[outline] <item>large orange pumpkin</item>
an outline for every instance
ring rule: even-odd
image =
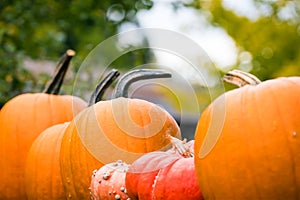
[[[198,179],[201,188],[205,199],[299,199],[300,183],[300,120],[299,116],[300,110],[300,77],[293,77],[285,78],[278,78],[251,85],[246,85],[240,88],[227,92],[215,100],[202,114],[196,130],[195,141],[195,161]],[[239,79],[243,74],[239,75],[235,71],[224,78],[230,82],[235,82],[235,79]]]
[[[65,199],[65,196],[63,184],[61,176],[60,163],[60,157],[61,143],[65,130],[70,122],[68,122],[61,124],[57,124],[48,128],[42,132],[39,136],[33,143],[27,156],[26,169],[25,173],[26,193],[28,199],[37,199],[41,200],[43,199],[48,200],[53,199]],[[99,84],[96,88],[92,95],[90,99],[90,104],[94,103],[102,99],[104,93],[111,83],[118,77],[119,73],[117,70],[111,70],[108,74]]]
[[[78,115],[74,119],[67,128],[62,141],[61,158],[61,164],[62,176],[67,194],[67,198],[82,199],[88,199],[90,196],[88,188],[90,184],[90,176],[92,172],[105,164],[113,162],[120,159],[129,164],[144,153],[165,148],[169,143],[166,139],[167,133],[180,138],[180,131],[176,122],[170,114],[158,106],[145,100],[120,97],[107,101],[101,101],[83,111]],[[128,84],[143,77],[159,77],[167,74],[162,72],[142,70],[130,72],[133,79],[130,79],[128,75],[124,75],[119,81],[116,87],[119,92],[118,85],[127,88]]]
[[[27,154],[31,145],[34,140],[42,131],[48,127],[58,123],[61,123],[72,120],[73,116],[86,107],[86,102],[77,97],[66,95],[61,96],[53,94],[59,91],[59,87],[58,85],[62,83],[63,76],[61,75],[64,74],[74,53],[73,51],[67,51],[61,62],[60,61],[56,75],[48,85],[51,89],[44,91],[47,93],[32,93],[22,94],[12,99],[5,104],[0,113],[0,164],[1,168],[0,173],[0,178],[1,182],[0,187],[0,199],[25,199],[24,173],[25,163]]]

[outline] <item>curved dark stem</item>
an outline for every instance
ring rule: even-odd
[[[92,94],[89,102],[89,106],[90,106],[102,100],[102,98],[104,94],[107,89],[120,74],[116,69],[112,69],[104,78],[97,86],[93,93]]]
[[[128,90],[131,84],[140,80],[150,79],[159,78],[170,78],[172,75],[168,72],[163,70],[153,69],[138,69],[129,72],[123,75],[119,80],[116,86],[115,91],[113,95],[113,98],[124,97],[128,97]]]
[[[255,76],[249,73],[239,70],[233,70],[226,73],[222,80],[228,83],[234,84],[235,85],[239,87],[242,87],[246,85],[257,85],[261,83],[261,81]]]
[[[67,50],[66,52],[61,58],[52,77],[47,83],[45,88],[43,91],[43,93],[50,94],[58,94],[60,90],[62,84],[66,73],[68,69],[69,65],[69,64],[71,60],[75,54],[75,51],[71,50]]]

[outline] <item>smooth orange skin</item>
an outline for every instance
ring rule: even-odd
[[[248,199],[300,199],[300,120],[299,116],[300,110],[300,77],[291,77],[289,78],[280,78],[263,82],[256,86],[247,86],[227,92],[212,103],[201,116],[196,130],[195,141],[195,162],[198,180],[205,199],[229,199],[233,200]],[[209,128],[213,128],[217,123],[223,123],[221,134],[217,142],[210,152],[202,158],[200,158],[200,149],[207,134]],[[225,106],[226,112],[224,122],[216,121],[211,121],[213,108],[220,108]]]
[[[65,132],[62,143],[61,156],[61,164],[62,176],[65,188],[67,198],[86,199],[90,197],[89,192],[90,176],[92,172],[105,164],[113,162],[119,159],[129,164],[145,153],[152,151],[170,147],[169,142],[166,138],[166,133],[179,138],[181,137],[179,128],[172,116],[165,111],[154,104],[144,100],[136,99],[130,99],[121,97],[113,100],[99,102],[85,110],[75,117]],[[161,129],[153,136],[146,138],[139,138],[148,134],[151,129],[148,125],[152,123],[154,128],[163,121]],[[129,129],[128,132],[124,131],[127,127],[120,128],[119,124],[126,126],[132,124],[137,124],[137,129]],[[136,137],[130,135],[134,133]]]
[[[0,199],[26,199],[24,181],[25,165],[27,154],[32,143],[43,130],[55,124],[69,121],[81,110],[87,106],[86,102],[79,98],[66,95],[63,96],[46,94],[40,93],[34,94],[23,94],[16,97],[7,102],[2,109],[0,115],[0,164],[1,168],[0,173],[0,178],[1,182],[0,187]]]
[[[62,137],[69,122],[54,125],[44,130],[36,139],[33,143],[29,151],[27,158],[25,174],[26,191],[27,197],[30,200],[36,199],[43,200],[61,200],[65,199],[64,189],[63,186],[60,169],[60,153]]]

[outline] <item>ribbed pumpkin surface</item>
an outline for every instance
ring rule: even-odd
[[[0,164],[1,168],[0,173],[0,178],[1,182],[0,187],[0,199],[25,199],[25,194],[24,177],[25,163],[29,149],[32,143],[41,132],[54,124],[66,122],[72,120],[73,116],[86,107],[86,103],[77,97],[52,95],[40,93],[34,94],[25,94],[17,96],[5,104],[0,113]]]
[[[300,199],[300,120],[299,116],[300,110],[300,78],[296,77],[289,78],[280,78],[263,82],[255,86],[247,86],[227,92],[212,103],[202,115],[197,127],[195,139],[195,162],[199,183],[205,199],[289,199]],[[216,134],[214,131],[220,126],[220,122],[222,126],[220,132],[215,144],[211,150],[207,151],[210,148],[204,148],[209,140],[213,141]],[[222,119],[222,117],[212,115],[223,115],[224,120],[213,120],[216,119]],[[224,113],[220,112],[222,109]]]
[[[166,133],[180,138],[180,133],[179,128],[172,116],[158,106],[147,101],[136,99],[118,98],[108,101],[101,101],[80,113],[71,123],[66,131],[62,142],[61,157],[61,165],[63,178],[68,198],[83,199],[89,198],[89,192],[90,176],[94,170],[99,168],[105,164],[113,162],[120,159],[127,163],[130,163],[143,154],[152,151],[167,148],[169,143],[166,139]]]

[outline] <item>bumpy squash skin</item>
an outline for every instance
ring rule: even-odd
[[[169,150],[166,152],[159,151],[148,153],[144,155],[131,164],[126,175],[126,189],[131,200],[154,200],[158,199],[171,200],[175,199],[180,200],[204,200],[198,184],[193,157],[183,158],[177,151]],[[189,146],[193,148],[194,144],[193,140],[188,143]]]
[[[94,200],[103,200],[101,199],[110,200],[117,200],[115,199],[123,200],[127,200],[129,199],[125,185],[125,178],[129,165],[120,160],[115,162],[107,164],[103,166],[98,170],[94,170],[90,186],[91,194],[91,199]]]

